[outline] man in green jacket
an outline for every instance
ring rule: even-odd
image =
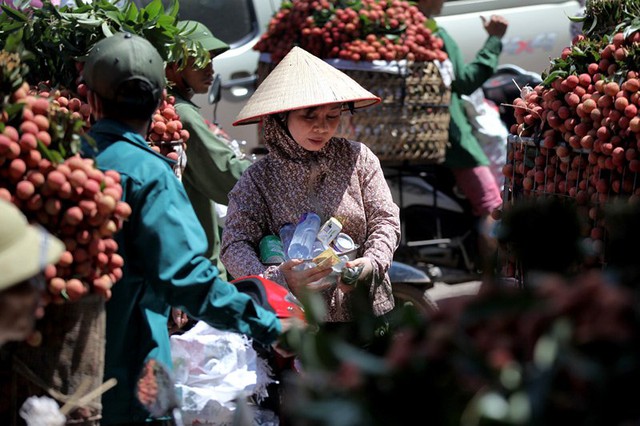
[[[226,271],[220,259],[220,229],[214,203],[227,206],[228,202],[228,194],[244,171],[251,163],[248,159],[239,158],[222,135],[215,134],[210,125],[201,115],[199,107],[192,102],[193,95],[207,93],[213,81],[214,72],[211,61],[216,56],[229,49],[228,45],[213,36],[210,30],[202,23],[195,21],[181,21],[176,25],[185,31],[187,40],[199,44],[210,53],[210,60],[203,64],[195,64],[195,57],[190,57],[186,64],[169,63],[166,68],[166,75],[169,82],[169,94],[175,96],[175,107],[183,126],[190,134],[186,147],[187,164],[182,179],[185,189],[197,215],[207,235],[208,245],[206,254],[218,267],[221,277],[226,278]]]
[[[449,146],[447,150],[444,165],[451,169],[455,177],[457,185],[471,204],[473,214],[478,217],[478,225],[479,247],[483,271],[491,267],[493,256],[497,248],[497,243],[492,234],[494,222],[491,215],[492,211],[502,205],[501,193],[497,182],[491,172],[488,159],[475,136],[464,109],[461,98],[462,95],[469,95],[482,86],[485,81],[495,73],[502,50],[502,39],[509,25],[504,17],[494,15],[488,19],[482,18],[482,22],[488,36],[483,46],[477,53],[473,61],[466,64],[457,43],[443,28],[438,28],[434,20],[430,23],[436,30],[435,34],[443,40],[445,49],[453,66],[452,85],[450,108]],[[430,19],[440,14],[444,0],[419,0],[418,7],[423,14]]]
[[[104,379],[117,378],[118,384],[103,395],[103,425],[165,424],[162,418],[148,424],[149,414],[135,398],[136,383],[146,360],[155,359],[167,366],[171,366],[170,343],[167,322],[171,305],[184,310],[189,316],[204,321],[217,328],[245,334],[263,344],[272,344],[287,324],[286,320],[281,321],[272,313],[254,304],[249,296],[238,292],[235,286],[220,278],[218,270],[204,254],[207,247],[206,237],[182,185],[172,172],[172,161],[150,149],[145,138],[152,114],[158,106],[165,86],[164,60],[146,39],[127,33],[118,33],[97,43],[90,52],[82,74],[89,89],[88,98],[95,121],[88,134],[97,144],[96,164],[102,169],[120,172],[124,200],[131,206],[132,213],[116,236],[119,254],[124,258],[123,277],[112,288],[112,298],[106,303],[107,317]],[[84,155],[95,154],[89,144],[83,144]]]

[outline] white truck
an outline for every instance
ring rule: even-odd
[[[549,66],[550,59],[559,57],[563,48],[569,45],[572,37],[570,16],[577,16],[582,8],[579,0],[445,0],[442,15],[436,18],[439,24],[446,28],[463,49],[466,60],[471,60],[486,38],[480,16],[501,15],[509,20],[509,28],[503,40],[504,46],[500,64],[513,64],[530,71],[541,73]],[[257,145],[257,125],[233,127],[232,123],[240,110],[255,88],[259,53],[252,48],[265,30],[273,14],[280,8],[281,0],[180,0],[179,13],[181,19],[196,19],[206,24],[216,36],[230,44],[231,49],[214,59],[214,68],[221,78],[221,99],[215,106],[209,103],[209,96],[198,95],[194,101],[201,106],[204,117],[216,122],[234,139],[247,142],[243,149],[248,152]],[[142,0],[145,5],[150,0]]]

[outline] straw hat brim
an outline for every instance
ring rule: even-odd
[[[343,72],[297,46],[291,50],[263,81],[237,116],[234,126],[255,123],[259,122],[264,116],[298,109],[302,109],[336,103],[353,103],[356,109],[370,106],[380,103],[381,99],[364,88],[357,82]]]
[[[2,226],[21,226],[25,228],[17,232],[9,247],[3,247],[0,254],[0,291],[10,287],[38,274],[47,264],[56,264],[65,249],[64,243],[39,226],[27,224],[26,220],[20,224],[12,222]]]

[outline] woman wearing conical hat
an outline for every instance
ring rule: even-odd
[[[354,288],[366,288],[373,314],[381,318],[394,307],[388,271],[400,236],[399,208],[394,203],[377,157],[366,145],[335,136],[339,127],[341,114],[366,113],[357,110],[380,103],[380,99],[365,89],[344,73],[298,47],[294,47],[261,84],[240,113],[234,126],[262,122],[264,139],[268,154],[248,168],[229,195],[229,205],[222,242],[221,257],[230,274],[236,277],[258,273],[287,287],[297,296],[307,290],[319,292],[326,302],[326,321],[338,323],[355,320],[352,303],[355,297]],[[355,285],[347,285],[338,278],[334,285],[320,286],[316,285],[333,271],[331,267],[321,266],[304,269],[295,266],[305,263],[303,259],[292,259],[275,266],[264,266],[259,256],[259,244],[264,235],[278,234],[283,225],[297,222],[306,212],[316,212],[323,223],[333,217],[342,224],[342,231],[351,237],[358,247],[355,257],[344,266],[362,268]]]
[[[34,330],[36,320],[44,316],[43,303],[43,295],[45,291],[46,280],[44,276],[44,270],[47,265],[57,263],[64,250],[64,243],[39,226],[28,223],[27,219],[15,205],[0,198],[0,268],[1,272],[0,277],[0,347],[10,341],[26,340]]]

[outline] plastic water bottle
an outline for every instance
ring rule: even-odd
[[[318,256],[326,250],[326,248],[322,241],[318,239],[316,239],[313,244],[312,249],[311,257],[313,257],[314,258]]]
[[[319,228],[321,224],[321,220],[319,216],[312,212],[310,212],[303,215],[300,221],[296,227],[288,249],[288,257],[291,259],[310,259],[312,251],[313,244],[316,239]]]
[[[293,223],[287,223],[282,226],[279,232],[279,236],[282,243],[285,260],[289,260],[288,253],[288,249],[296,227]]]
[[[267,235],[261,239],[259,245],[260,257],[262,264],[279,264],[285,261],[284,257],[284,252],[283,247],[281,241],[279,237],[275,235]]]

